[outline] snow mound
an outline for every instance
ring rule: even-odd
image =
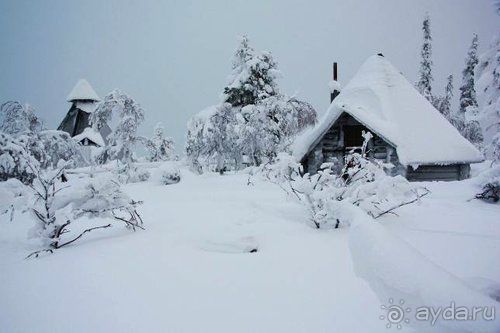
[[[444,308],[449,307],[452,302],[458,307],[464,307],[471,309],[475,306],[500,308],[500,304],[492,298],[473,289],[466,283],[431,261],[402,239],[388,231],[384,226],[366,219],[358,223],[350,230],[349,239],[349,245],[356,274],[367,281],[371,288],[377,295],[382,304],[386,304],[392,300],[403,300],[405,308],[408,307],[412,312],[408,316],[410,320],[409,324],[421,330],[432,329],[441,332],[498,332],[500,328],[499,320],[486,321],[480,316],[474,321],[446,320],[439,316],[432,327],[430,321],[417,321],[415,315],[416,309],[422,307]]]
[[[79,100],[85,100],[100,101],[99,97],[87,80],[83,79],[80,79],[71,91],[67,97],[67,102],[71,102]]]
[[[319,140],[345,111],[396,148],[401,164],[406,165],[470,163],[483,161],[483,155],[454,128],[406,79],[385,57],[376,55],[367,59],[354,77],[334,101],[316,127],[306,132],[298,138],[294,146],[294,155],[299,161],[317,144]]]
[[[160,166],[159,170],[161,174],[161,180],[160,180],[162,184],[167,185],[175,184],[179,182],[181,178],[181,175],[180,170],[175,162],[165,162]]]

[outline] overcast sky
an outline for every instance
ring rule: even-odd
[[[417,78],[419,51],[422,42],[421,23],[426,11],[430,14],[433,40],[434,91],[442,92],[447,74],[454,74],[458,86],[466,52],[474,32],[479,34],[481,52],[500,29],[500,17],[495,15],[490,0],[434,0],[418,1],[396,0],[362,0],[295,1],[291,0],[161,1],[43,1],[1,0],[0,5],[0,101],[15,99],[32,104],[49,128],[56,128],[70,107],[65,98],[79,78],[86,78],[101,97],[116,87],[136,98],[146,111],[146,120],[139,132],[149,135],[157,121],[161,121],[182,150],[188,118],[207,106],[218,103],[230,69],[230,60],[241,34],[247,34],[256,49],[272,51],[283,74],[280,84],[282,91],[291,94],[297,93],[300,98],[311,102],[322,114],[328,105],[329,97],[327,83],[331,76],[331,63],[338,60],[340,80],[344,85],[368,56],[381,52],[413,83]]]

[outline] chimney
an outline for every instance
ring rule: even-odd
[[[330,89],[330,102],[334,102],[332,101],[338,96],[340,92],[338,86],[339,88],[337,81],[338,77],[337,74],[337,62],[334,62],[333,65],[333,81],[331,82]]]

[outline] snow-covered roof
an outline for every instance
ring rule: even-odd
[[[77,108],[88,113],[93,113],[96,108],[98,103],[91,101],[90,102],[86,101],[76,101],[75,103],[76,108]]]
[[[66,101],[71,102],[77,100],[87,100],[100,101],[99,97],[87,80],[83,79],[80,79],[74,87],[69,94]]]
[[[380,55],[376,55],[368,58],[354,77],[331,104],[326,113],[315,127],[303,133],[295,142],[293,154],[299,161],[312,150],[327,131],[345,111],[373,132],[381,137],[389,143],[396,147],[400,163],[404,165],[471,163],[483,161],[483,155],[468,141],[426,100],[387,59]]]
[[[73,137],[73,139],[77,141],[77,142],[81,142],[85,139],[87,139],[102,147],[106,145],[102,136],[99,132],[95,130],[91,127],[88,127],[83,130],[83,132]]]

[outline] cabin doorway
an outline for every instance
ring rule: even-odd
[[[361,125],[346,125],[343,127],[344,137],[344,146],[347,150],[362,147],[364,138],[363,140],[362,132],[366,130],[365,126]]]

